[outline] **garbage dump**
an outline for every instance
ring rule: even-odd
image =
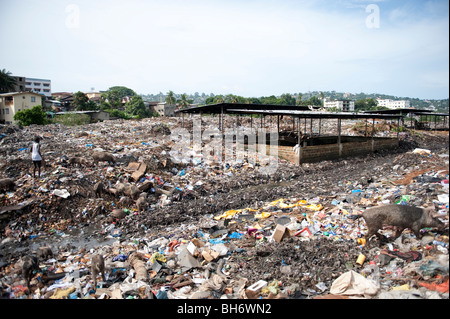
[[[182,156],[173,156],[171,131],[182,126],[180,118],[159,118],[136,121],[111,121],[72,127],[57,125],[19,127],[1,126],[0,155],[0,289],[3,299],[322,299],[331,298],[354,299],[449,299],[448,221],[449,217],[448,135],[401,133],[401,147],[394,151],[299,166],[279,159],[274,174],[260,174],[257,164],[242,160],[224,163],[202,157],[192,148]],[[436,223],[399,225],[386,223],[376,229],[376,236],[367,237],[369,230],[363,213],[370,208],[385,205],[412,206],[426,212]],[[33,179],[29,146],[35,136],[41,136],[41,150],[45,161],[40,178]],[[206,117],[201,125],[214,126],[216,119]]]

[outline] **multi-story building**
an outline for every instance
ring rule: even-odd
[[[340,110],[344,112],[354,112],[355,110],[355,101],[351,100],[338,100],[328,101],[326,98],[323,100],[324,104],[324,108],[335,108]]]
[[[408,100],[400,100],[382,99],[377,99],[378,105],[378,106],[385,107],[391,109],[395,109],[410,108],[410,101]]]
[[[46,79],[30,78],[25,78],[25,85],[26,91],[29,91],[45,95],[46,97],[51,98],[52,93],[51,92],[51,80]]]
[[[22,76],[12,76],[15,80],[16,82],[14,88],[12,92],[24,92],[26,91],[26,87],[25,82],[26,84],[26,78]]]
[[[11,124],[14,123],[14,115],[19,111],[23,111],[31,108],[37,105],[42,105],[42,95],[37,93],[29,92],[12,92],[0,94],[0,122],[7,124]]]
[[[165,102],[149,102],[151,103],[150,106],[154,113],[155,112],[159,114],[159,116],[161,116],[171,117],[175,116],[176,105],[170,105]]]

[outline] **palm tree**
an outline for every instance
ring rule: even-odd
[[[169,91],[167,94],[167,96],[165,100],[169,105],[174,105],[176,103],[176,99],[174,95],[174,92],[173,91]]]
[[[321,92],[319,94],[320,99],[323,100],[324,98],[324,94],[325,93]]]
[[[189,104],[189,102],[187,100],[186,94],[182,94],[181,97],[180,102],[181,108],[186,108]]]
[[[16,79],[15,78],[11,76],[11,72],[7,71],[5,70],[7,69],[4,69],[0,71],[0,93],[5,93],[13,91],[15,88],[16,83]]]
[[[302,103],[302,93],[298,93],[296,103],[297,106],[300,106]]]
[[[223,95],[218,95],[216,98],[216,103],[219,104],[224,103],[224,100]]]

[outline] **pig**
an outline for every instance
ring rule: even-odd
[[[91,269],[93,280],[94,285],[94,289],[96,289],[97,285],[97,277],[100,272],[102,274],[102,278],[104,282],[106,281],[105,276],[105,264],[103,256],[99,254],[97,254],[92,257],[91,264]]]
[[[95,163],[107,161],[109,163],[114,163],[116,162],[115,157],[110,153],[97,151],[92,154],[93,159]]]
[[[104,186],[102,182],[97,182],[94,186],[93,188],[96,196],[101,197],[101,196],[104,191]]]
[[[39,247],[37,251],[37,256],[39,259],[40,260],[46,260],[50,258],[51,257],[53,257],[53,253],[50,247],[43,246],[45,247]]]
[[[82,157],[73,157],[69,159],[69,164],[74,165],[83,166],[87,166],[88,164],[88,162],[86,158]]]
[[[127,207],[132,205],[133,204],[133,200],[129,197],[125,196],[122,196],[119,201],[119,202],[123,207]]]
[[[26,283],[28,289],[28,293],[31,293],[31,289],[30,282],[34,275],[33,271],[39,271],[39,267],[38,258],[35,256],[26,256],[22,258],[23,263],[22,266],[22,275]]]
[[[3,178],[5,179],[0,179],[0,190],[13,190],[15,185],[14,180],[10,178]]]
[[[136,202],[136,206],[139,212],[146,208],[147,206],[147,193],[143,192],[141,194]]]
[[[123,194],[130,197],[135,200],[136,199],[139,197],[140,192],[138,187],[134,185],[128,184],[127,184],[123,191]]]
[[[126,187],[126,185],[122,183],[117,183],[117,185],[115,187],[116,193],[119,194],[123,194]]]
[[[111,216],[114,218],[118,219],[122,219],[126,217],[126,213],[124,209],[114,209],[113,211],[112,209]]]
[[[417,238],[421,238],[420,229],[427,227],[434,227],[444,231],[446,225],[438,219],[432,216],[431,209],[425,209],[413,206],[392,204],[393,205],[387,205],[369,208],[361,215],[358,217],[363,217],[369,230],[366,235],[366,241],[375,234],[381,239],[381,235],[377,231],[384,226],[394,226],[398,227],[396,236],[398,237],[405,228],[408,228],[413,231]]]

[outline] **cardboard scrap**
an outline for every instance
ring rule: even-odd
[[[273,234],[273,239],[278,242],[280,242],[284,239],[290,237],[290,232],[288,228],[282,225],[278,224]]]

